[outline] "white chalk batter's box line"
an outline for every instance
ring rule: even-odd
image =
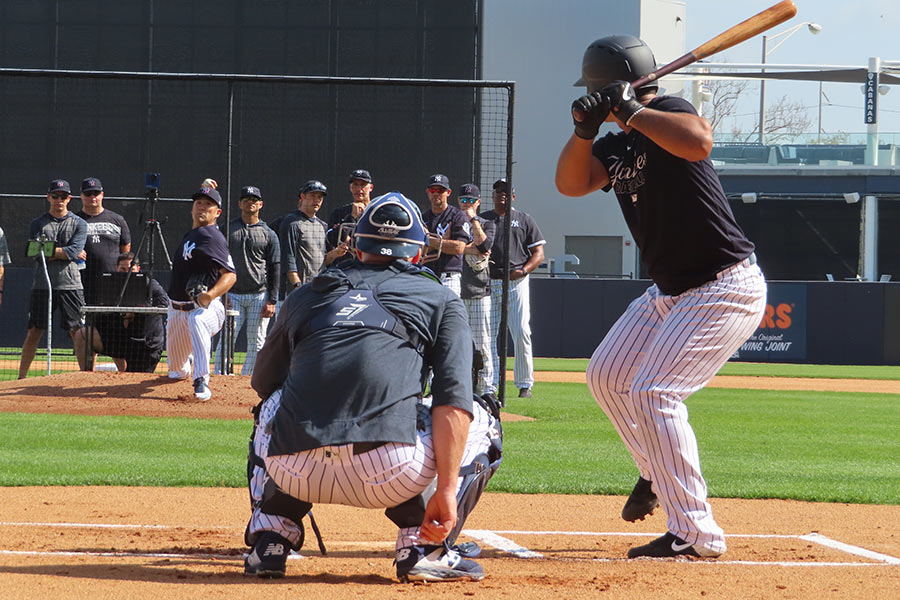
[[[887,555],[838,541],[816,533],[802,535],[780,534],[728,534],[726,538],[795,539],[814,543],[849,554],[873,560],[878,562],[816,562],[794,561],[734,561],[724,560],[702,561],[690,561],[691,564],[730,564],[741,565],[819,567],[826,566],[858,567],[900,565],[900,558]],[[569,536],[658,537],[659,534],[649,533],[571,531],[489,530],[463,529],[462,533],[477,540],[494,549],[524,559],[541,559],[544,555],[521,546],[503,535],[546,535]],[[32,555],[160,558],[235,559],[236,555],[117,552],[0,550],[0,555]],[[234,527],[219,526],[130,524],[29,522],[0,522],[0,527],[38,527],[116,529],[153,529],[158,530],[187,529],[238,530]],[[611,558],[607,559],[591,559],[599,562],[620,562],[629,559]],[[290,558],[303,558],[292,553]]]

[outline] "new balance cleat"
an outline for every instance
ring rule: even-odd
[[[211,391],[208,385],[203,377],[199,377],[193,380],[194,394],[196,399],[205,401],[211,398]]]
[[[290,552],[290,542],[279,534],[269,531],[265,531],[260,534],[249,555],[244,560],[244,574],[261,578],[280,578],[285,576],[287,558]]]
[[[457,551],[449,549],[442,545],[429,545],[404,548],[397,551],[395,561],[398,579],[403,582],[418,581],[427,581],[431,582],[465,580],[479,581],[484,578],[485,574],[481,566],[475,562],[462,557]]]

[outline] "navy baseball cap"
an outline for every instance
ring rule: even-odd
[[[429,179],[428,183],[426,187],[430,187],[435,186],[442,187],[447,190],[451,190],[449,179],[446,175],[440,174],[433,174]]]
[[[473,183],[463,184],[459,189],[458,194],[459,197],[466,197],[480,199],[481,197],[481,192],[478,186]]]
[[[65,180],[60,179],[52,180],[48,188],[48,193],[63,191],[71,195],[71,188],[69,182]]]
[[[493,190],[503,192],[509,193],[510,189],[506,178],[501,178],[494,182],[493,186]],[[515,189],[513,187],[512,191],[513,195],[515,193]]]
[[[202,197],[205,197],[213,201],[221,208],[222,204],[222,200],[221,196],[217,190],[211,187],[202,187],[196,192],[192,195],[192,201]]]
[[[97,191],[102,192],[103,188],[102,184],[100,180],[96,178],[91,177],[84,179],[81,183],[81,192],[90,191]]]
[[[301,188],[299,193],[302,194],[313,192],[320,192],[325,195],[327,195],[327,188],[321,181],[315,180],[309,180],[305,182]]]
[[[372,178],[368,170],[361,169],[356,170],[352,171],[349,177],[349,182],[356,180],[360,180],[364,181],[368,183],[372,183]]]
[[[241,188],[240,198],[249,197],[255,197],[259,199],[263,199],[259,188],[255,186],[245,186]]]

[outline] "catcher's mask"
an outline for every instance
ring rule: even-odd
[[[591,43],[584,53],[582,65],[582,77],[572,85],[577,87],[586,85],[588,93],[598,91],[611,82],[618,80],[631,82],[656,70],[656,62],[650,47],[639,38],[628,35],[615,35],[598,39]],[[636,90],[641,92],[658,90],[658,83],[653,81]]]
[[[374,199],[368,205],[356,224],[353,238],[357,249],[366,253],[414,260],[426,244],[426,230],[418,207],[408,198],[398,192],[391,192]]]

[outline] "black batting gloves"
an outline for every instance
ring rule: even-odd
[[[614,81],[601,89],[599,93],[609,104],[610,110],[615,117],[626,126],[629,126],[631,121],[634,116],[645,108],[641,103],[637,101],[634,91],[629,83],[624,81]]]
[[[581,96],[572,103],[572,112],[576,135],[584,139],[593,140],[597,135],[600,126],[606,119],[610,110],[609,100],[603,97],[600,92],[594,92],[588,95]]]

